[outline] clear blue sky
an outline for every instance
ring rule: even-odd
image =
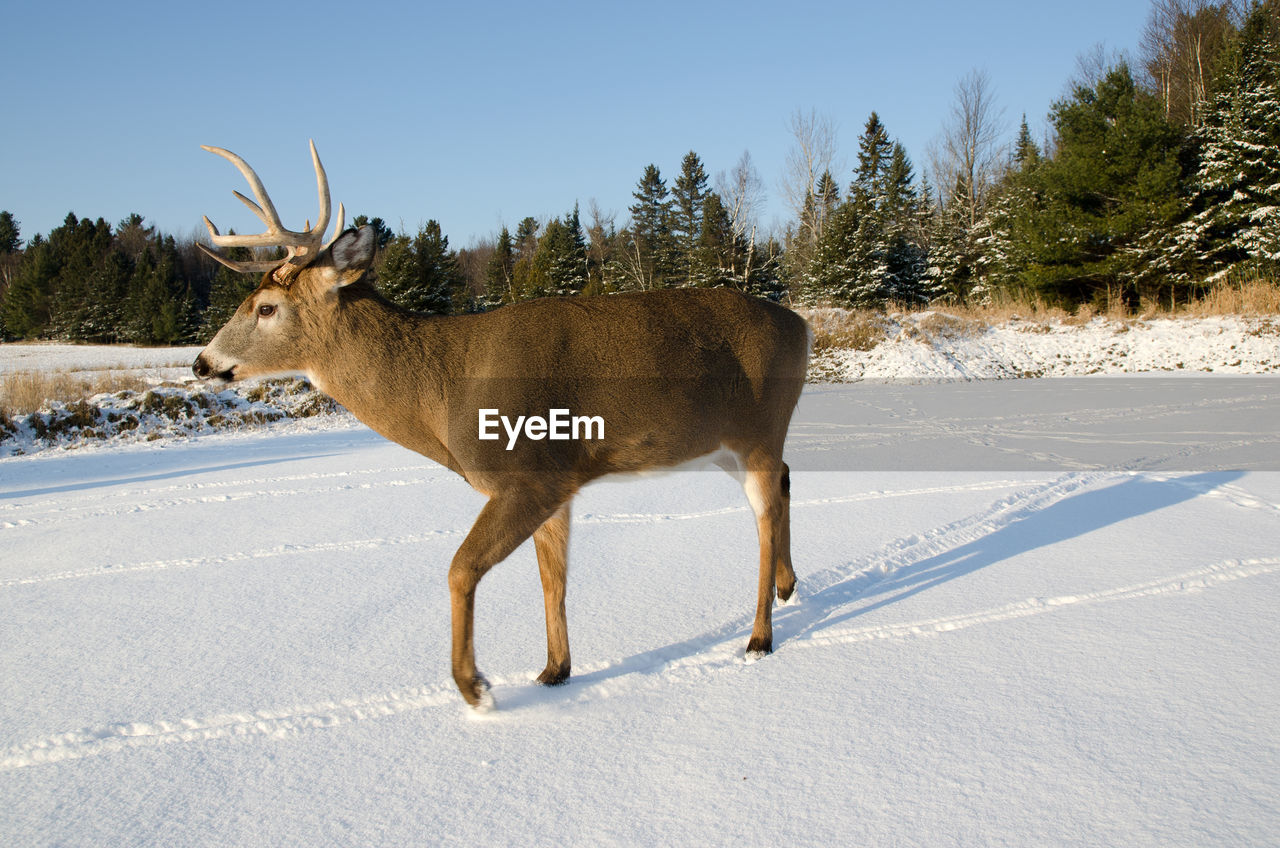
[[[873,108],[921,169],[950,108],[956,81],[975,67],[987,71],[1012,136],[1022,112],[1039,131],[1052,102],[1063,94],[1080,55],[1100,43],[1113,50],[1134,51],[1151,4],[1145,0],[914,2],[771,2],[515,3],[239,2],[91,3],[19,1],[6,6],[0,38],[8,95],[0,112],[0,206],[19,218],[24,239],[59,225],[67,212],[115,222],[135,211],[167,233],[191,234],[206,213],[224,230],[255,231],[261,227],[229,193],[246,185],[230,164],[199,149],[200,143],[226,147],[245,157],[263,178],[288,227],[315,215],[316,201],[306,144],[314,137],[330,177],[335,203],[410,230],[435,217],[457,248],[531,215],[544,220],[594,199],[624,224],[632,190],[647,163],[657,164],[670,185],[687,150],[696,150],[710,174],[730,169],[748,149],[769,193],[762,225],[786,221],[778,185],[789,146],[788,116],[812,108],[838,124],[847,185],[862,125]]]

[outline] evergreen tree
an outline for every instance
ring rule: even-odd
[[[846,306],[859,305],[853,282],[858,274],[859,233],[862,225],[859,205],[847,200],[836,208],[827,224],[811,261],[809,269],[801,281],[797,299],[801,304],[814,305],[826,302]]]
[[[37,338],[44,334],[50,323],[50,304],[54,282],[60,267],[54,246],[42,236],[38,234],[32,238],[23,254],[21,262],[0,306],[0,318],[3,322],[6,334],[16,338]]]
[[[7,330],[4,320],[4,303],[8,289],[13,280],[21,260],[19,224],[8,211],[0,211],[0,341],[10,338],[12,334]]]
[[[964,174],[958,174],[951,196],[952,200],[940,208],[932,217],[929,238],[930,248],[928,278],[933,297],[941,297],[954,302],[963,302],[969,299],[975,282],[976,269],[979,259],[975,228],[970,226],[968,212],[960,198],[969,196]]]
[[[671,193],[671,233],[675,249],[676,272],[685,286],[694,284],[699,239],[702,227],[703,206],[707,195],[708,180],[701,161],[695,152],[690,151],[682,161],[681,173],[677,178]]]
[[[1019,170],[1024,170],[1035,167],[1041,160],[1041,153],[1031,134],[1024,114],[1021,121],[1019,132],[1013,151],[1013,159],[1014,167]]]
[[[428,221],[413,238],[403,235],[393,238],[385,250],[383,266],[379,272],[379,286],[386,297],[399,305],[417,312],[440,314],[448,314],[456,308],[460,310],[466,307],[462,295],[462,277],[457,268],[456,255],[449,249],[447,237],[443,235],[439,223],[433,219]]]
[[[1138,274],[1154,260],[1147,234],[1168,226],[1178,209],[1178,189],[1184,178],[1181,132],[1166,121],[1160,100],[1137,86],[1127,66],[1121,63],[1092,86],[1078,86],[1071,97],[1055,104],[1052,117],[1058,136],[1057,154],[1027,173],[1029,206],[1013,223],[1013,239],[1025,243],[1027,262],[1016,274],[1020,283],[1051,302],[1077,303],[1088,299],[1138,301]]]
[[[581,232],[578,210],[576,206],[573,212],[563,218],[553,218],[544,229],[531,264],[528,286],[528,296],[536,297],[551,296],[569,296],[581,292],[587,281],[586,245]]]
[[[797,288],[800,302],[831,302],[846,306],[879,307],[891,301],[919,302],[928,298],[925,282],[928,275],[926,218],[915,183],[913,168],[902,145],[891,140],[876,112],[871,113],[859,142],[858,166],[845,201],[824,217],[823,231],[807,271]],[[825,210],[836,194],[828,187],[822,189],[823,198],[812,203],[812,210]]]
[[[877,114],[874,110],[870,115],[859,140],[858,163],[850,193],[854,202],[875,207],[884,205],[884,197],[887,191],[886,180],[894,146]]]
[[[0,211],[0,256],[17,253],[21,245],[19,223],[9,211]]]
[[[504,226],[501,231],[493,253],[485,267],[485,292],[486,308],[495,308],[506,302],[511,302],[513,298],[513,275],[515,260],[512,237],[508,229]]]
[[[1280,43],[1270,28],[1266,7],[1257,4],[1226,51],[1217,79],[1217,90],[1203,110],[1204,121],[1193,137],[1200,151],[1184,219],[1160,238],[1160,249],[1152,271],[1167,274],[1182,285],[1192,285],[1213,275],[1225,276],[1234,269],[1250,265],[1274,268],[1280,264],[1280,152]]]
[[[924,240],[921,225],[920,196],[916,188],[913,167],[902,144],[895,142],[885,174],[885,203],[882,211],[885,224],[884,233],[889,299],[903,303],[920,303],[930,299],[925,291],[925,280],[927,269],[927,252],[922,244]]]
[[[729,212],[717,192],[712,191],[707,193],[703,203],[702,226],[694,259],[692,280],[694,285],[705,287],[727,286],[743,290],[748,289],[748,246],[742,238],[735,236]]]
[[[637,202],[630,206],[631,222],[627,254],[639,289],[664,287],[676,281],[675,245],[672,229],[672,204],[667,187],[657,167],[651,163],[646,168],[633,195]]]
[[[170,236],[157,236],[145,248],[134,268],[129,284],[130,293],[125,314],[126,331],[131,341],[142,344],[170,345],[193,340],[198,326],[196,300],[189,284],[179,276],[180,260],[175,240]]]

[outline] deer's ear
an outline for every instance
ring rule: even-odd
[[[364,226],[357,229],[349,229],[342,233],[331,247],[333,269],[336,273],[336,278],[333,282],[336,287],[348,285],[358,280],[372,265],[375,249],[375,237],[373,229],[369,226]]]

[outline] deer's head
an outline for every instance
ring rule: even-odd
[[[242,261],[231,260],[201,245],[201,249],[222,264],[238,272],[265,272],[258,288],[249,295],[192,365],[197,378],[226,382],[270,374],[308,371],[317,357],[323,356],[339,303],[339,290],[361,279],[373,262],[374,236],[371,227],[343,230],[344,210],[340,203],[332,240],[323,241],[329,221],[330,199],[327,179],[313,142],[311,152],[318,183],[320,209],[317,224],[296,232],[285,229],[261,181],[245,161],[230,151],[207,146],[203,148],[231,161],[246,178],[258,202],[234,192],[267,226],[267,232],[251,235],[222,235],[206,216],[204,220],[216,247],[286,247],[285,259]]]

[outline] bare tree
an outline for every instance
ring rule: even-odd
[[[615,253],[617,249],[618,234],[616,228],[616,212],[602,210],[596,199],[592,198],[588,203],[588,211],[589,223],[586,228],[587,239],[588,265],[594,275],[592,281],[597,284],[592,290],[598,290],[610,283],[610,276],[614,271]]]
[[[758,212],[765,200],[766,194],[763,182],[753,163],[749,151],[745,150],[731,172],[721,172],[717,174],[715,188],[729,213],[733,237],[737,238],[744,237],[748,231],[754,229]]]
[[[1216,57],[1227,42],[1232,28],[1241,16],[1241,5],[1235,0],[1154,0],[1141,43],[1142,67],[1150,87],[1164,102],[1166,119],[1184,126],[1197,127],[1203,122],[1203,105],[1208,97]]]
[[[1087,50],[1077,55],[1075,72],[1066,85],[1068,97],[1078,88],[1095,89],[1106,76],[1109,71],[1126,61],[1123,52],[1109,47],[1103,42],[1098,42]]]
[[[832,170],[837,148],[837,127],[831,119],[812,110],[807,114],[797,109],[788,121],[788,128],[796,142],[786,157],[784,174],[780,187],[784,200],[797,218],[801,216],[823,172]]]
[[[987,196],[1004,159],[1003,147],[999,142],[1005,131],[1003,109],[997,106],[991,82],[985,71],[974,68],[955,85],[955,99],[949,118],[940,135],[930,147],[930,158],[940,199],[944,205],[959,203],[969,228],[973,226],[980,215]]]
[[[837,147],[837,129],[833,121],[811,109],[807,114],[797,109],[788,121],[788,128],[796,141],[787,156],[780,188],[784,201],[790,209],[797,228],[788,240],[788,262],[797,268],[806,268],[821,236],[820,220],[807,213],[813,204],[819,181],[833,170]]]

